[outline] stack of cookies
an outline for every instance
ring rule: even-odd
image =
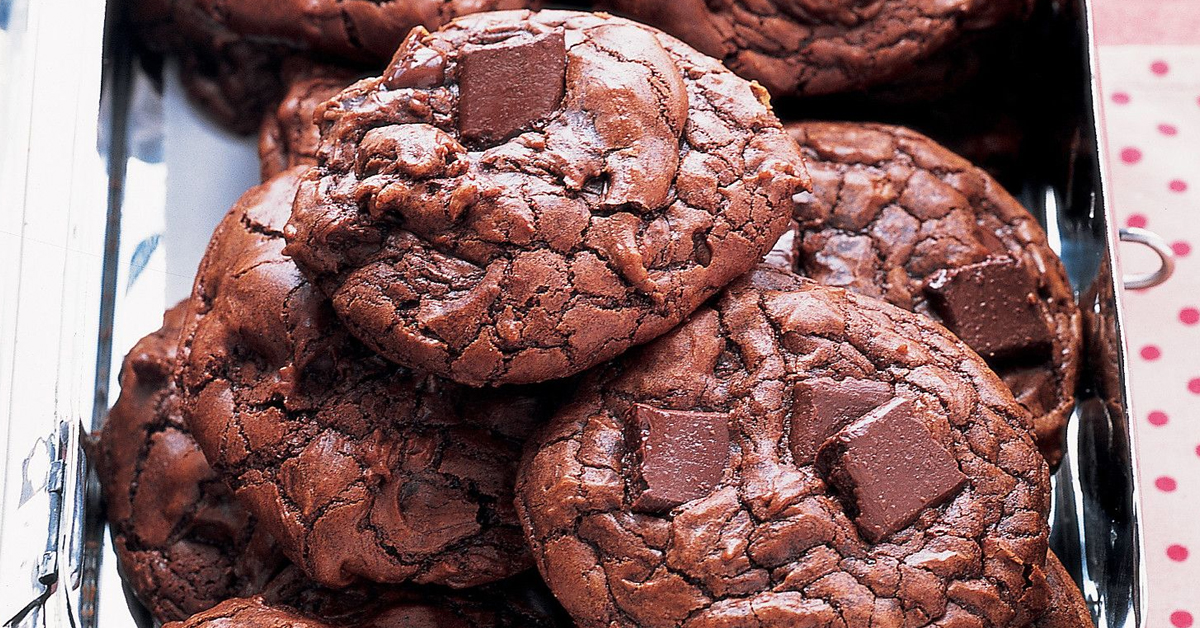
[[[935,52],[1025,12],[1024,2],[804,1],[786,6],[636,1],[611,7],[660,26],[720,60],[648,25],[599,12],[496,10],[502,3],[311,2],[250,10],[246,2],[140,1],[133,6],[146,46],[183,53],[192,90],[235,128],[259,127],[264,183],[246,192],[213,232],[190,294],[124,360],[121,394],[100,435],[97,457],[114,543],[128,587],[159,622],[191,627],[685,628],[802,627],[1084,628],[1092,624],[1079,591],[1048,548],[1049,471],[1059,460],[1078,373],[1080,315],[1063,268],[1035,219],[987,173],[915,131],[877,124],[779,121],[767,92],[794,97],[853,89],[902,76]]]

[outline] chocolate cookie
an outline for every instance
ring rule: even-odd
[[[158,621],[179,620],[214,606],[226,598],[257,593],[286,562],[273,541],[238,504],[208,464],[181,418],[178,395],[171,379],[184,309],[181,303],[165,313],[163,327],[140,341],[126,357],[121,370],[121,395],[107,417],[98,442],[96,465],[106,501],[113,542],[123,575],[139,599]]]
[[[951,0],[939,3],[914,0],[815,0],[751,2],[736,0],[603,0],[598,6],[656,26],[720,60],[739,75],[762,82],[773,95],[821,95],[861,89],[918,69],[922,60],[967,36],[1029,14],[1035,0]]]
[[[327,100],[335,96],[353,82],[356,75],[348,70],[326,66],[311,76],[304,76],[291,82],[279,105],[264,117],[259,132],[258,148],[262,180],[266,181],[278,173],[295,166],[316,164],[321,132],[314,118],[316,108]]]
[[[322,296],[283,253],[282,231],[304,167],[286,171],[246,193],[217,228],[200,267],[182,336],[179,377],[184,414],[207,458],[240,500],[279,542],[288,557],[321,585],[344,586],[357,577],[384,582],[408,581],[466,587],[504,578],[531,566],[512,503],[513,480],[523,441],[547,411],[548,396],[531,389],[473,390],[385,362],[346,333]]]
[[[231,599],[212,609],[181,622],[168,624],[166,628],[197,628],[204,627],[240,628],[549,628],[570,626],[542,583],[534,577],[519,577],[511,581],[461,592],[452,592],[434,588],[360,587],[338,590],[311,590],[312,595],[281,599],[271,591],[262,596]]]
[[[322,620],[306,616],[285,606],[275,606],[267,604],[260,596],[245,598],[232,598],[204,612],[196,614],[185,621],[179,621],[166,624],[163,628],[199,628],[203,627],[222,628],[329,628],[330,624]]]
[[[529,445],[518,479],[517,506],[539,568],[555,595],[582,628],[608,627],[823,626],[1027,626],[1045,608],[1049,489],[1048,467],[1030,437],[1030,419],[1003,384],[966,345],[926,318],[844,290],[825,287],[765,264],[741,279],[665,337],[592,372],[575,397]]]
[[[227,127],[241,133],[251,133],[258,127],[263,115],[284,91],[287,82],[281,72],[286,58],[302,55],[374,67],[386,63],[403,39],[414,26],[438,27],[460,15],[482,11],[525,8],[538,5],[537,0],[408,0],[400,2],[382,2],[371,0],[324,0],[264,2],[253,0],[134,0],[126,9],[140,43],[150,51],[181,56],[184,83],[190,94]]]
[[[1095,628],[1090,611],[1079,588],[1072,579],[1056,556],[1048,552],[1045,569],[1051,596],[1049,606],[1045,614],[1034,624],[1034,628]]]
[[[381,78],[359,82],[318,110],[323,126],[319,165],[304,178],[287,231],[288,252],[328,295],[352,334],[394,361],[472,385],[536,382],[573,374],[666,332],[728,282],[754,265],[787,226],[795,194],[809,188],[799,151],[770,110],[765,92],[668,36],[642,25],[596,13],[513,11],[460,18],[435,34],[414,30]]]
[[[823,284],[844,287],[926,315],[941,322],[984,357],[1033,416],[1038,445],[1053,466],[1061,459],[1065,425],[1072,411],[1080,358],[1080,313],[1064,269],[1037,220],[986,173],[922,135],[900,127],[873,124],[812,122],[788,126],[804,151],[814,180],[815,193],[808,202],[798,205],[794,258],[797,270]]]

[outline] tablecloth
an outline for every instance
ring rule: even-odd
[[[1112,199],[1120,224],[1151,229],[1169,241],[1177,257],[1177,273],[1160,287],[1124,293],[1136,442],[1139,453],[1148,590],[1146,625],[1151,628],[1190,628],[1200,622],[1200,410],[1200,295],[1200,221],[1196,220],[1200,201],[1200,0],[1095,0],[1105,141],[1109,150]],[[1126,273],[1152,267],[1154,256],[1129,244],[1122,246],[1120,261]]]

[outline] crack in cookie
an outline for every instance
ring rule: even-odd
[[[465,587],[494,581],[522,571],[531,564],[512,504],[513,476],[524,440],[548,411],[553,397],[544,389],[518,388],[475,390],[388,363],[352,338],[338,322],[325,298],[282,252],[284,241],[279,235],[305,168],[290,169],[245,194],[220,224],[201,263],[182,334],[178,380],[186,419],[213,468],[279,543],[285,554],[319,584],[343,587],[358,578],[383,582],[413,582]]]
[[[1031,439],[1031,418],[976,353],[929,319],[845,290],[824,287],[777,267],[761,265],[664,337],[590,373],[574,397],[528,445],[517,483],[517,508],[545,581],[581,627],[700,628],[736,626],[1026,626],[1045,609],[1048,595],[1043,568],[1048,545],[1049,469]],[[808,392],[815,386],[822,390],[820,404]],[[660,470],[678,468],[674,479]]]
[[[629,21],[597,14],[549,11],[495,13],[459,19],[434,34],[415,29],[381,77],[360,82],[317,109],[323,132],[317,167],[304,177],[287,230],[287,252],[329,297],[348,329],[374,350],[397,362],[474,386],[537,382],[572,375],[666,332],[727,283],[753,266],[784,231],[797,193],[810,188],[801,158],[767,104],[765,92],[670,37]]]
[[[795,270],[824,284],[844,287],[939,320],[985,358],[1034,417],[1037,443],[1052,467],[1061,459],[1066,424],[1073,409],[1081,355],[1081,315],[1064,268],[1036,219],[991,176],[923,135],[904,128],[878,124],[807,122],[787,126],[801,146],[814,179],[814,194],[796,207]]]

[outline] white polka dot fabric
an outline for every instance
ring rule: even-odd
[[[1200,31],[1193,33],[1196,45],[1134,45],[1127,42],[1137,35],[1122,31],[1121,45],[1100,45],[1099,52],[1106,140],[1110,157],[1111,194],[1120,225],[1142,227],[1155,231],[1169,242],[1178,259],[1176,275],[1160,287],[1124,293],[1124,298],[1143,503],[1143,520],[1148,578],[1147,627],[1192,628],[1200,618],[1200,530],[1196,517],[1200,511],[1200,252],[1192,252],[1200,243]],[[1124,273],[1151,270],[1158,259],[1142,247],[1126,244],[1120,250]],[[1174,7],[1183,13],[1182,22],[1200,18],[1200,1]],[[1099,0],[1099,6],[1127,4],[1136,0]],[[1165,11],[1162,15],[1140,15],[1147,22],[1170,17]]]

